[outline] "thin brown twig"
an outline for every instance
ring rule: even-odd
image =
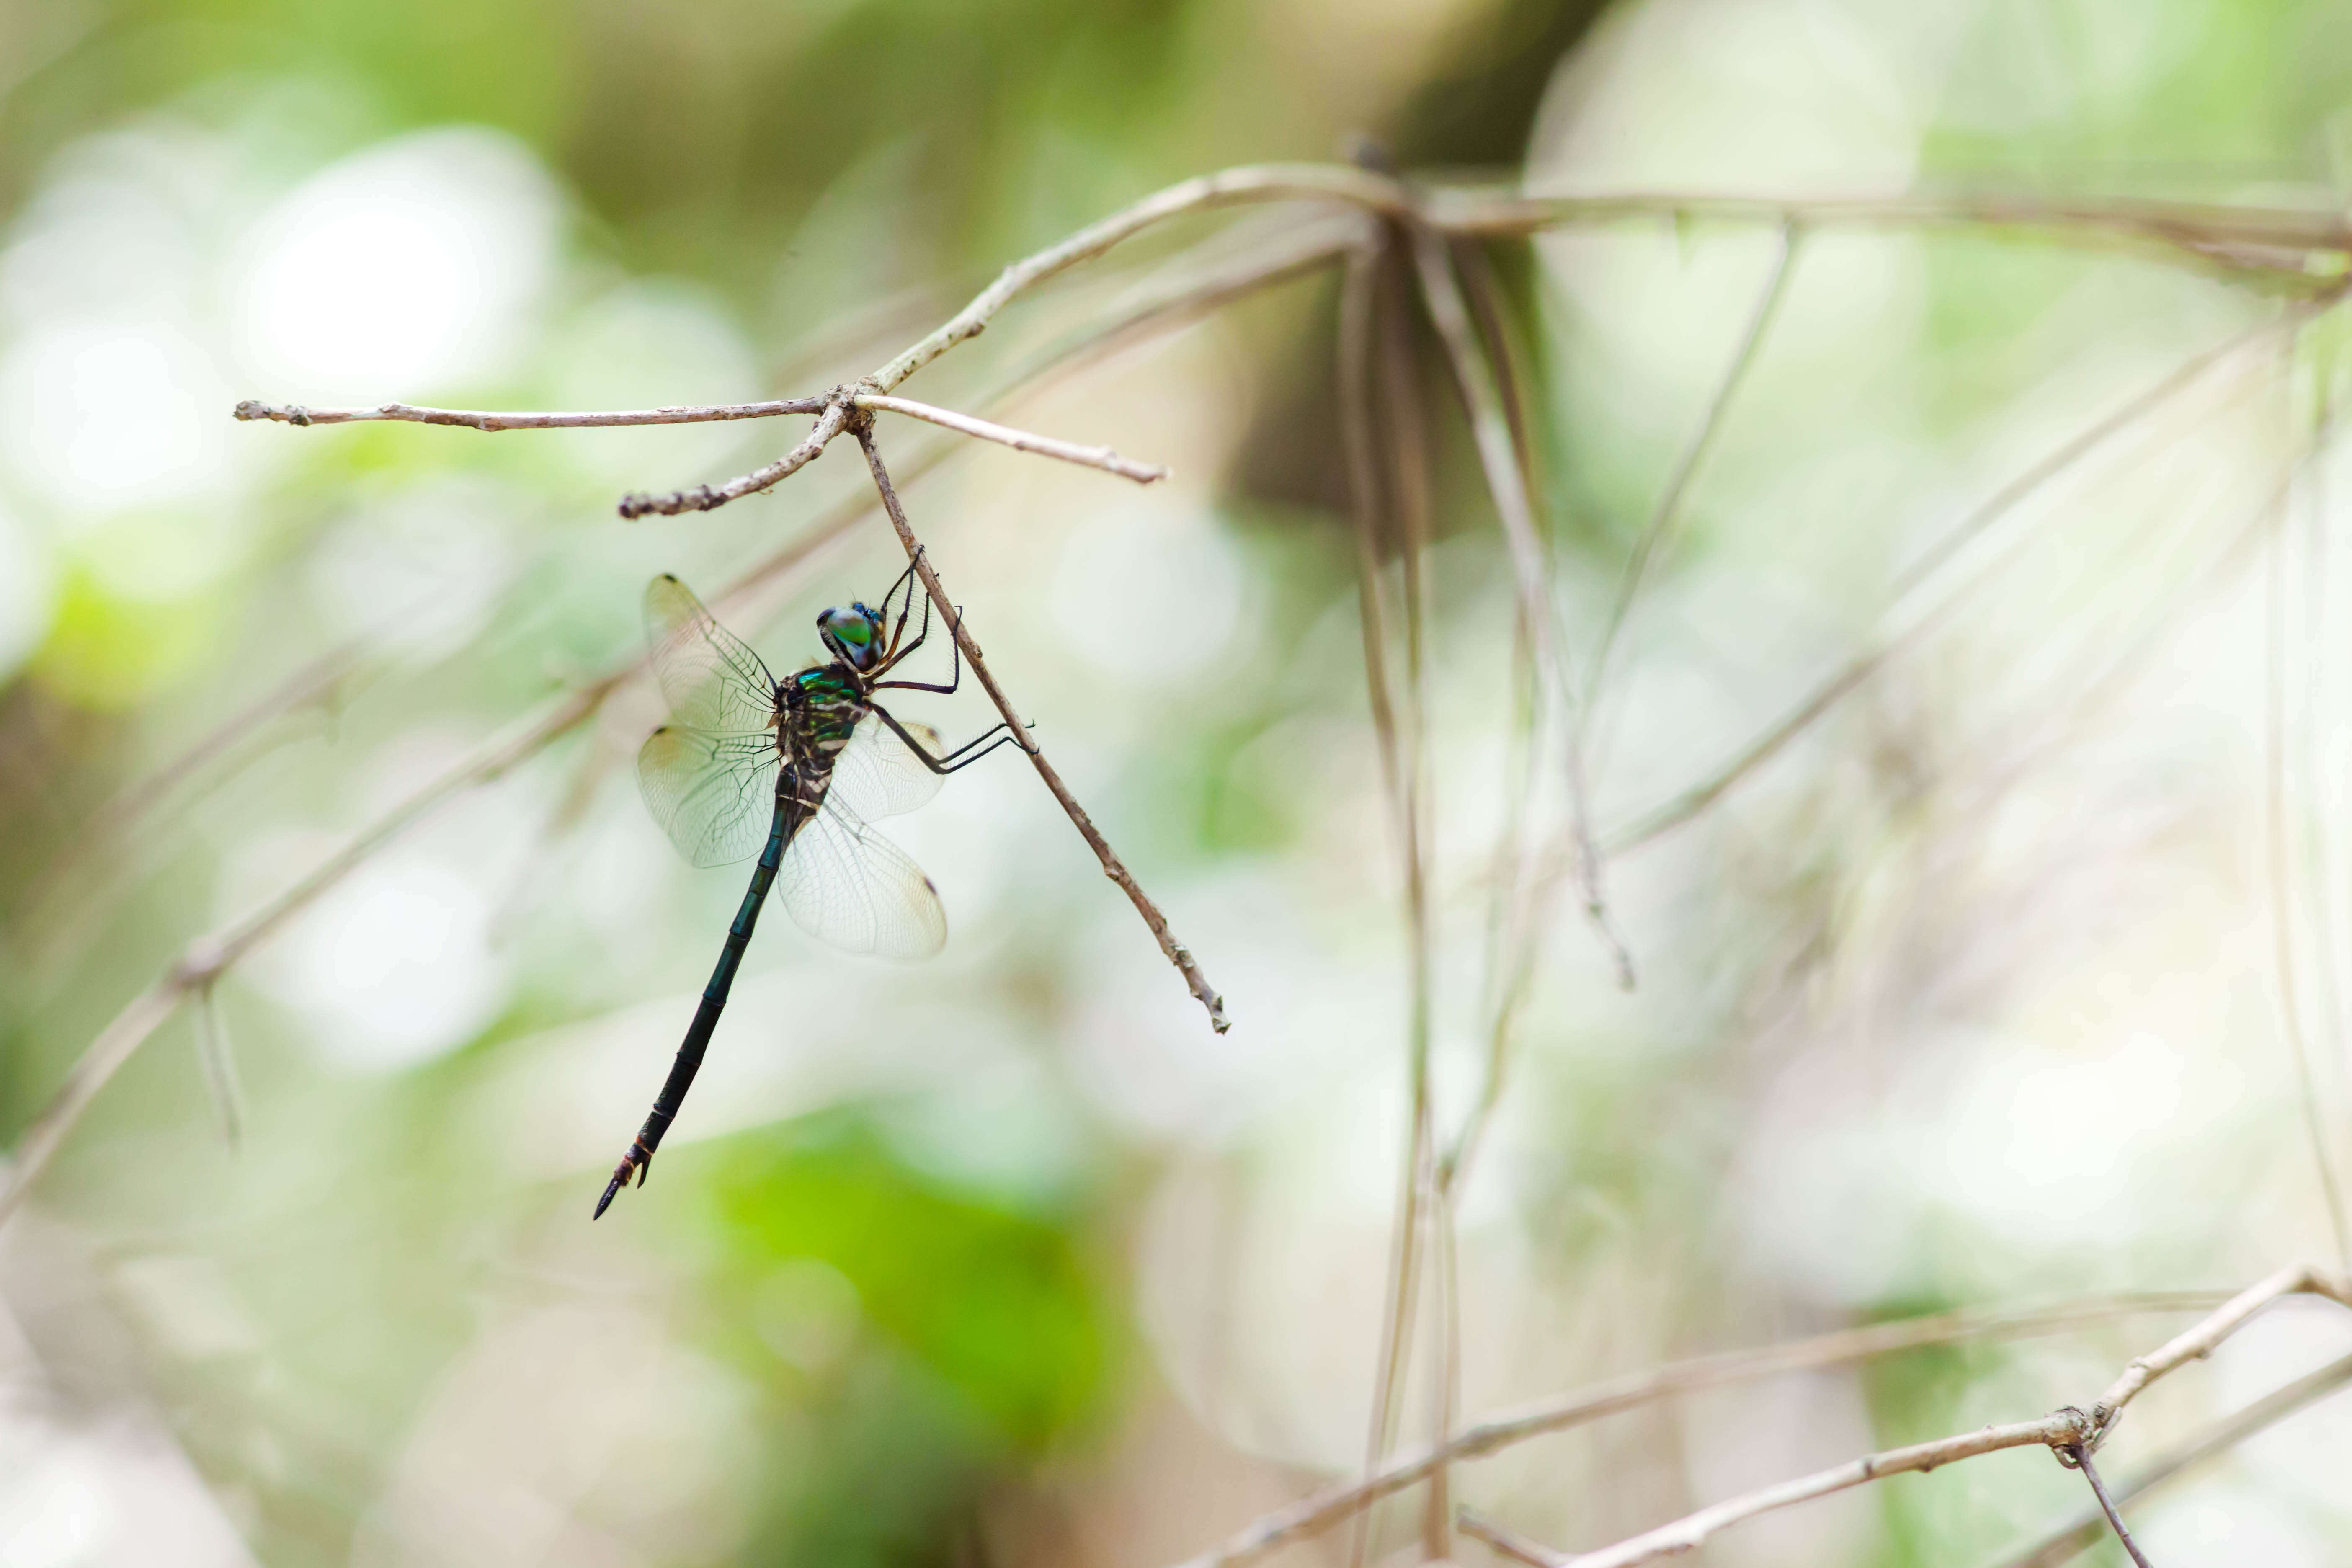
[[[1857,1363],[1901,1352],[1973,1340],[2018,1338],[2058,1332],[2128,1315],[2211,1310],[2237,1299],[2223,1291],[2141,1293],[2097,1298],[2040,1308],[1991,1310],[1972,1309],[1872,1325],[1755,1349],[1716,1353],[1610,1380],[1565,1396],[1489,1418],[1459,1432],[1444,1448],[1398,1456],[1374,1476],[1339,1482],[1255,1521],[1183,1568],[1228,1568],[1328,1529],[1385,1497],[1420,1483],[1439,1465],[1475,1459],[1542,1435],[1580,1426],[1673,1396],[1784,1374]]]
[[[877,394],[859,394],[852,401],[862,410],[893,413],[928,422],[977,438],[992,441],[1018,450],[1097,468],[1146,485],[1168,478],[1168,468],[1134,461],[1106,446],[1087,446],[1037,435],[923,403]]]
[[[635,492],[622,497],[617,509],[621,517],[633,519],[654,513],[675,515],[692,510],[709,510],[772,487],[818,457],[845,425],[852,412],[849,394],[842,391],[826,403],[809,436],[782,457],[768,465],[718,486],[702,485],[661,495]]]
[[[2204,1358],[2260,1310],[2288,1295],[2308,1292],[2352,1308],[2352,1281],[2306,1264],[2288,1267],[2232,1298],[2201,1321],[2149,1355],[2133,1361],[2088,1413],[2069,1405],[2035,1420],[1992,1426],[1861,1457],[1853,1461],[1743,1494],[1610,1546],[1580,1554],[1549,1552],[1528,1559],[1548,1568],[1626,1568],[1693,1550],[1726,1528],[1748,1519],[1898,1474],[1928,1471],[1950,1463],[2011,1448],[2043,1446],[2077,1465],[2085,1464],[2115,1426],[2126,1406],[2150,1384],[2191,1360]]]
[[[1230,1027],[1222,999],[1207,981],[1188,949],[1176,940],[1163,913],[1132,876],[1043,753],[984,661],[982,652],[947,595],[909,523],[873,437],[869,416],[855,418],[851,427],[861,447],[885,510],[936,611],[946,619],[963,658],[1046,785],[1098,859],[1106,875],[1125,891],[1168,958],[1208,1013],[1213,1027],[1221,1034]]]
[[[2284,1385],[2219,1422],[2190,1441],[2156,1458],[2110,1491],[2116,1505],[2149,1492],[2352,1383],[2352,1355],[2347,1355]],[[2001,1560],[1997,1568],[2058,1568],[2095,1543],[2106,1525],[2103,1510],[2094,1504],[2030,1545]]]
[[[471,428],[487,433],[536,429],[625,427],[719,422],[822,413],[828,405],[827,397],[815,396],[728,405],[675,405],[636,410],[609,411],[539,412],[457,410],[390,403],[364,408],[311,408],[299,405],[271,405],[252,399],[237,403],[232,414],[240,421],[269,421],[304,426],[380,421],[394,421]]]
[[[1561,717],[1573,865],[1586,915],[1610,952],[1622,987],[1632,989],[1635,979],[1631,952],[1609,917],[1601,855],[1592,831],[1580,725],[1573,709],[1576,689],[1554,611],[1547,554],[1494,375],[1481,353],[1445,246],[1435,232],[1418,228],[1413,235],[1414,258],[1423,300],[1451,363],[1485,476],[1505,533],[1518,595],[1518,612],[1531,629],[1539,675],[1538,690],[1549,683]],[[1549,705],[1538,697],[1538,721]]]
[[[1462,1532],[1480,1541],[1499,1554],[1534,1568],[1555,1568],[1560,1560],[1559,1553],[1503,1527],[1465,1506],[1457,1510],[1457,1525]]]
[[[1489,892],[1486,939],[1486,1053],[1478,1093],[1439,1164],[1438,1187],[1450,1202],[1500,1101],[1515,1040],[1517,1019],[1533,982],[1536,957],[1549,927],[1550,906],[1536,863],[1533,821],[1542,779],[1546,739],[1540,731],[1542,690],[1531,628],[1515,615],[1511,649],[1512,717],[1503,825],[1495,860],[1500,870]],[[1458,240],[1449,247],[1484,352],[1491,366],[1528,495],[1542,494],[1536,469],[1536,452],[1509,318],[1486,244]]]
[[[1413,1267],[1421,1140],[1425,1128],[1425,1075],[1421,1069],[1427,969],[1420,961],[1426,921],[1420,850],[1420,763],[1408,763],[1388,649],[1390,617],[1384,605],[1381,546],[1384,510],[1402,513],[1420,503],[1404,496],[1421,479],[1410,431],[1392,426],[1387,487],[1375,462],[1373,340],[1387,251],[1382,244],[1370,241],[1349,254],[1340,293],[1336,369],[1339,426],[1351,509],[1355,514],[1360,638],[1379,760],[1402,868],[1408,928],[1409,977],[1415,994],[1408,1011],[1409,1128],[1403,1179],[1391,1227],[1375,1381],[1366,1443],[1365,1470],[1376,1469],[1388,1444]],[[1351,1564],[1363,1560],[1369,1521],[1360,1518],[1348,1547]],[[1394,509],[1383,509],[1390,486],[1398,492]]]
[[[1410,312],[1397,264],[1404,243],[1393,225],[1386,225],[1372,253],[1365,349],[1372,357],[1362,395],[1376,400],[1385,438],[1388,516],[1394,532],[1402,625],[1403,677],[1393,760],[1407,942],[1407,1136],[1393,1219],[1364,1460],[1367,1472],[1376,1468],[1396,1436],[1423,1293],[1424,1238],[1433,1189],[1434,1121],[1431,1070],[1434,1005],[1434,946],[1431,897],[1434,820],[1433,760],[1429,744],[1427,633],[1431,525],[1431,468]],[[1357,1519],[1347,1550],[1349,1568],[1361,1568],[1370,1549],[1372,1520]]]
[[[2080,1471],[2087,1481],[2105,1520],[2137,1568],[2153,1568],[2131,1535],[2098,1473],[2090,1450],[2083,1442],[2077,1441],[2053,1449],[2062,1465]]]

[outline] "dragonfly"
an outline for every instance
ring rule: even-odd
[[[861,602],[824,609],[815,622],[826,655],[780,681],[750,647],[719,626],[676,575],[656,576],[646,592],[645,612],[654,666],[673,721],[655,730],[638,752],[638,778],[647,807],[677,848],[698,868],[759,859],[693,1019],[649,1115],[617,1165],[593,1213],[599,1219],[634,1174],[640,1185],[698,1069],[772,885],[794,921],[812,936],[845,951],[903,959],[929,958],[945,943],[946,920],[935,888],[916,863],[871,827],[873,820],[909,811],[932,797],[945,776],[1019,739],[1003,722],[950,752],[929,725],[900,721],[875,699],[885,689],[950,694],[961,685],[960,647],[944,684],[889,678],[923,644],[931,627],[929,595],[913,637],[907,635],[916,593],[912,563],[874,609]]]

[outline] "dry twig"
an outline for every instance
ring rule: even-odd
[[[2133,1314],[2210,1310],[2234,1300],[2223,1292],[2168,1292],[2101,1298],[2042,1308],[1998,1310],[1969,1310],[1872,1325],[1757,1349],[1722,1352],[1616,1378],[1563,1397],[1490,1418],[1458,1433],[1443,1448],[1400,1456],[1372,1476],[1337,1484],[1257,1520],[1182,1568],[1229,1568],[1328,1528],[1383,1498],[1423,1482],[1440,1466],[1481,1458],[1518,1443],[1681,1394],[1791,1373],[1843,1365],[1909,1350],[1982,1339],[2010,1339],[2053,1333]]]
[[[974,437],[995,442],[1018,450],[1097,468],[1146,485],[1169,477],[1167,468],[1130,460],[1108,447],[1081,445],[1033,434],[917,401],[874,394],[859,394],[851,400],[861,410],[893,413],[921,420]]]
[[[2194,1439],[2150,1462],[2112,1490],[2112,1502],[2120,1505],[2156,1489],[2186,1471],[2231,1449],[2248,1438],[2352,1383],[2352,1355],[2347,1355],[2284,1385],[2212,1426]],[[2106,1522],[2105,1511],[2095,1503],[2023,1550],[2002,1559],[1998,1568],[2057,1568],[2095,1543]]]
[[[1546,552],[1524,479],[1526,468],[1514,447],[1494,372],[1480,352],[1469,316],[1443,242],[1424,229],[1414,234],[1414,258],[1425,303],[1453,366],[1486,479],[1506,535],[1518,592],[1518,611],[1535,643],[1539,693],[1549,681],[1559,704],[1572,704],[1575,689],[1554,610]],[[1603,885],[1601,857],[1591,829],[1580,726],[1572,711],[1562,714],[1572,860],[1586,914],[1612,954],[1621,985],[1631,990],[1635,977],[1630,953],[1610,919]],[[1538,696],[1538,715],[1548,707]]]
[[[1162,912],[1129,871],[1047,760],[993,676],[912,531],[872,434],[870,416],[858,416],[852,425],[886,511],[935,610],[947,622],[966,663],[1046,785],[1098,859],[1106,875],[1124,891],[1193,994],[1207,1011],[1213,1028],[1221,1034],[1230,1027],[1221,997],[1206,980],[1187,947],[1176,941]]]
[[[1562,1554],[1514,1539],[1514,1553],[1543,1568],[1625,1568],[1694,1550],[1720,1531],[1748,1519],[1898,1474],[1928,1471],[1958,1461],[2011,1448],[2042,1446],[2085,1466],[2131,1402],[2153,1382],[2190,1361],[2203,1358],[2263,1308],[2289,1294],[2311,1293],[2352,1308],[2352,1281],[2305,1264],[2285,1268],[2232,1298],[2199,1323],[2150,1354],[2133,1361],[2088,1412],[2069,1405],[2036,1420],[1992,1426],[1877,1453],[1728,1500],[1618,1543],[1589,1552]]]

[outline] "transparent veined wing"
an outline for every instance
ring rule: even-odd
[[[811,936],[848,952],[901,959],[922,959],[936,953],[946,941],[946,919],[935,889],[919,867],[829,791],[816,813],[796,832],[784,856],[774,889],[795,922]]]
[[[672,715],[685,727],[724,736],[771,729],[775,707],[775,682],[760,657],[740,639],[719,626],[691,592],[674,575],[654,577],[645,595],[645,613],[656,673]]]
[[[827,799],[838,802],[855,819],[868,822],[913,810],[931,799],[940,789],[943,777],[927,766],[877,715],[869,711],[859,722],[835,762]],[[908,723],[905,727],[936,757],[944,751],[938,731],[927,724]]]
[[[682,854],[698,867],[714,867],[745,859],[762,847],[772,821],[775,772],[780,759],[773,737],[767,734],[719,734],[671,724],[654,731],[641,748],[638,758],[639,783],[648,809]]]

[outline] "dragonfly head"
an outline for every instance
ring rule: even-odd
[[[854,669],[863,671],[873,668],[883,649],[882,616],[859,601],[847,607],[830,607],[819,615],[816,623],[822,640],[834,656]]]

